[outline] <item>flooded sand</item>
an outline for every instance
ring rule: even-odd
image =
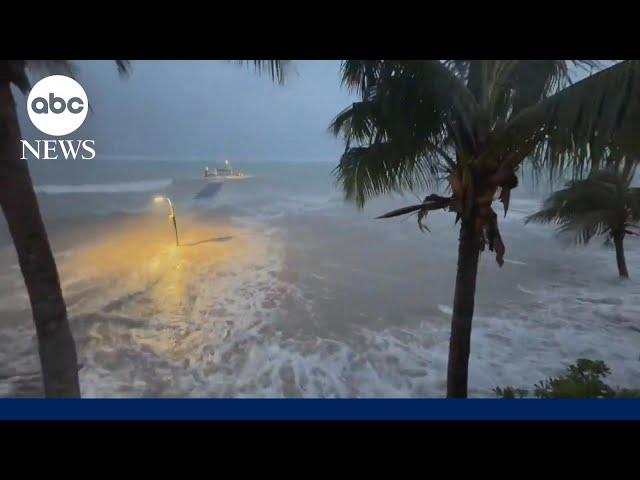
[[[212,203],[196,205],[169,180],[177,206],[181,247],[176,247],[164,206],[150,205],[150,183],[132,185],[120,180],[113,185],[59,186],[40,197],[56,257],[79,355],[82,395],[89,397],[438,397],[444,394],[457,235],[451,214],[435,213],[429,217],[431,233],[420,234],[414,220],[372,220],[378,214],[403,204],[400,198],[377,199],[362,212],[344,203],[329,181],[330,164],[303,166],[271,166],[247,181],[227,183]],[[547,227],[522,224],[523,217],[537,207],[538,199],[516,195],[507,218],[500,221],[507,250],[505,266],[499,269],[490,253],[481,256],[470,369],[470,395],[486,397],[496,385],[529,386],[581,357],[605,360],[612,369],[611,384],[634,387],[640,384],[640,285],[634,278],[634,267],[640,259],[638,240],[629,240],[626,253],[633,279],[621,283],[616,277],[614,253],[595,244],[583,249],[563,246]],[[0,396],[39,396],[41,392],[33,326],[15,254],[6,237],[0,236]],[[157,173],[170,178],[175,171]]]

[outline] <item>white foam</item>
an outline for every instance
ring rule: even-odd
[[[518,284],[516,288],[520,291],[527,294],[533,295],[536,293],[531,290],[526,288],[519,284]]]
[[[427,308],[395,299],[393,287],[403,277],[369,264],[357,264],[356,268],[337,253],[324,265],[330,272],[300,271],[299,281],[280,281],[283,264],[285,233],[267,221],[281,215],[313,211],[330,205],[319,196],[316,200],[267,202],[247,211],[242,224],[268,239],[269,250],[252,265],[232,268],[222,276],[206,270],[188,279],[188,310],[158,309],[145,300],[144,291],[133,291],[122,278],[99,284],[82,277],[65,279],[64,288],[72,324],[84,366],[80,374],[84,397],[118,396],[333,397],[377,397],[442,396],[445,386],[449,333],[452,310],[445,297],[435,292]],[[515,240],[509,244],[521,260],[506,260],[516,265],[533,265],[529,269],[481,270],[473,326],[470,368],[470,391],[473,396],[492,396],[492,387],[510,385],[529,388],[541,379],[556,374],[579,356],[604,360],[613,369],[612,384],[634,387],[640,377],[640,284],[615,280],[615,257],[610,249],[553,249],[551,227],[534,227],[548,237],[519,250]],[[389,296],[375,301],[374,314],[358,323],[354,319],[365,306],[349,301],[335,319],[327,319],[327,310],[319,308],[320,302],[336,302],[334,277],[345,272],[384,284]],[[35,350],[33,332],[6,328],[8,350],[0,353],[0,361],[22,372],[37,368]],[[512,208],[518,221],[539,206],[537,200],[513,201]],[[512,275],[515,280],[496,294],[486,286],[499,281],[497,275]],[[640,250],[630,240],[626,254],[630,267],[640,264]],[[0,299],[0,305],[12,301],[28,306],[26,296],[18,298],[13,290]],[[414,248],[393,248],[393,255],[416,255]],[[506,233],[519,232],[524,228],[514,223],[506,226]],[[322,281],[303,286],[308,276]],[[10,392],[0,381],[0,395]],[[66,252],[55,257],[64,265]],[[438,313],[428,313],[436,303]]]
[[[529,265],[525,262],[519,261],[518,260],[504,259],[504,262],[507,263],[518,265],[526,266]]]
[[[42,193],[50,195],[62,194],[95,193],[124,193],[147,192],[160,190],[167,187],[172,183],[173,179],[160,179],[162,180],[139,181],[115,183],[93,184],[67,185],[59,185],[53,184],[37,185],[35,189],[37,193]]]

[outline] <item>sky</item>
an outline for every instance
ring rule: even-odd
[[[285,85],[274,84],[268,75],[258,76],[251,67],[220,61],[132,61],[132,76],[121,79],[113,61],[78,61],[76,78],[86,91],[92,110],[81,127],[65,139],[95,139],[98,158],[110,159],[129,158],[176,160],[286,161],[301,162],[318,161],[337,162],[344,147],[340,140],[333,137],[326,129],[334,116],[355,100],[341,85],[339,73],[340,62],[329,60],[293,61]],[[30,140],[48,138],[32,126],[27,116],[24,96],[16,94],[23,139]],[[34,83],[44,75],[33,74],[31,78]]]

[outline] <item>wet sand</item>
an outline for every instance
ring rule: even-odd
[[[177,218],[183,246],[176,249],[168,219],[157,212],[111,216],[91,221],[57,221],[50,230],[82,367],[80,373],[84,397],[198,396],[203,397],[436,397],[444,394],[451,303],[454,279],[457,230],[449,214],[435,214],[429,219],[432,233],[420,234],[413,220],[375,221],[371,218],[389,205],[375,202],[364,213],[343,205],[328,206],[313,212],[287,214],[262,222],[234,221],[209,212],[185,212]],[[612,252],[595,246],[586,249],[566,248],[544,227],[522,225],[521,218],[533,204],[516,200],[502,228],[507,248],[507,262],[501,270],[489,253],[481,257],[470,370],[470,393],[475,396],[489,396],[496,385],[529,386],[582,356],[606,361],[613,369],[612,383],[636,387],[640,382],[640,285],[634,280],[618,282]],[[0,255],[3,276],[0,280],[0,396],[33,396],[39,394],[38,364],[28,304],[12,249],[4,246]],[[640,256],[637,245],[629,241],[627,258],[632,272]]]

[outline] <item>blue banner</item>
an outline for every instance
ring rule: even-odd
[[[562,399],[554,400],[520,399],[514,400],[492,399],[447,400],[443,399],[81,399],[0,399],[0,419],[121,420],[159,420],[163,419],[180,420],[396,420],[640,420],[640,399]]]

